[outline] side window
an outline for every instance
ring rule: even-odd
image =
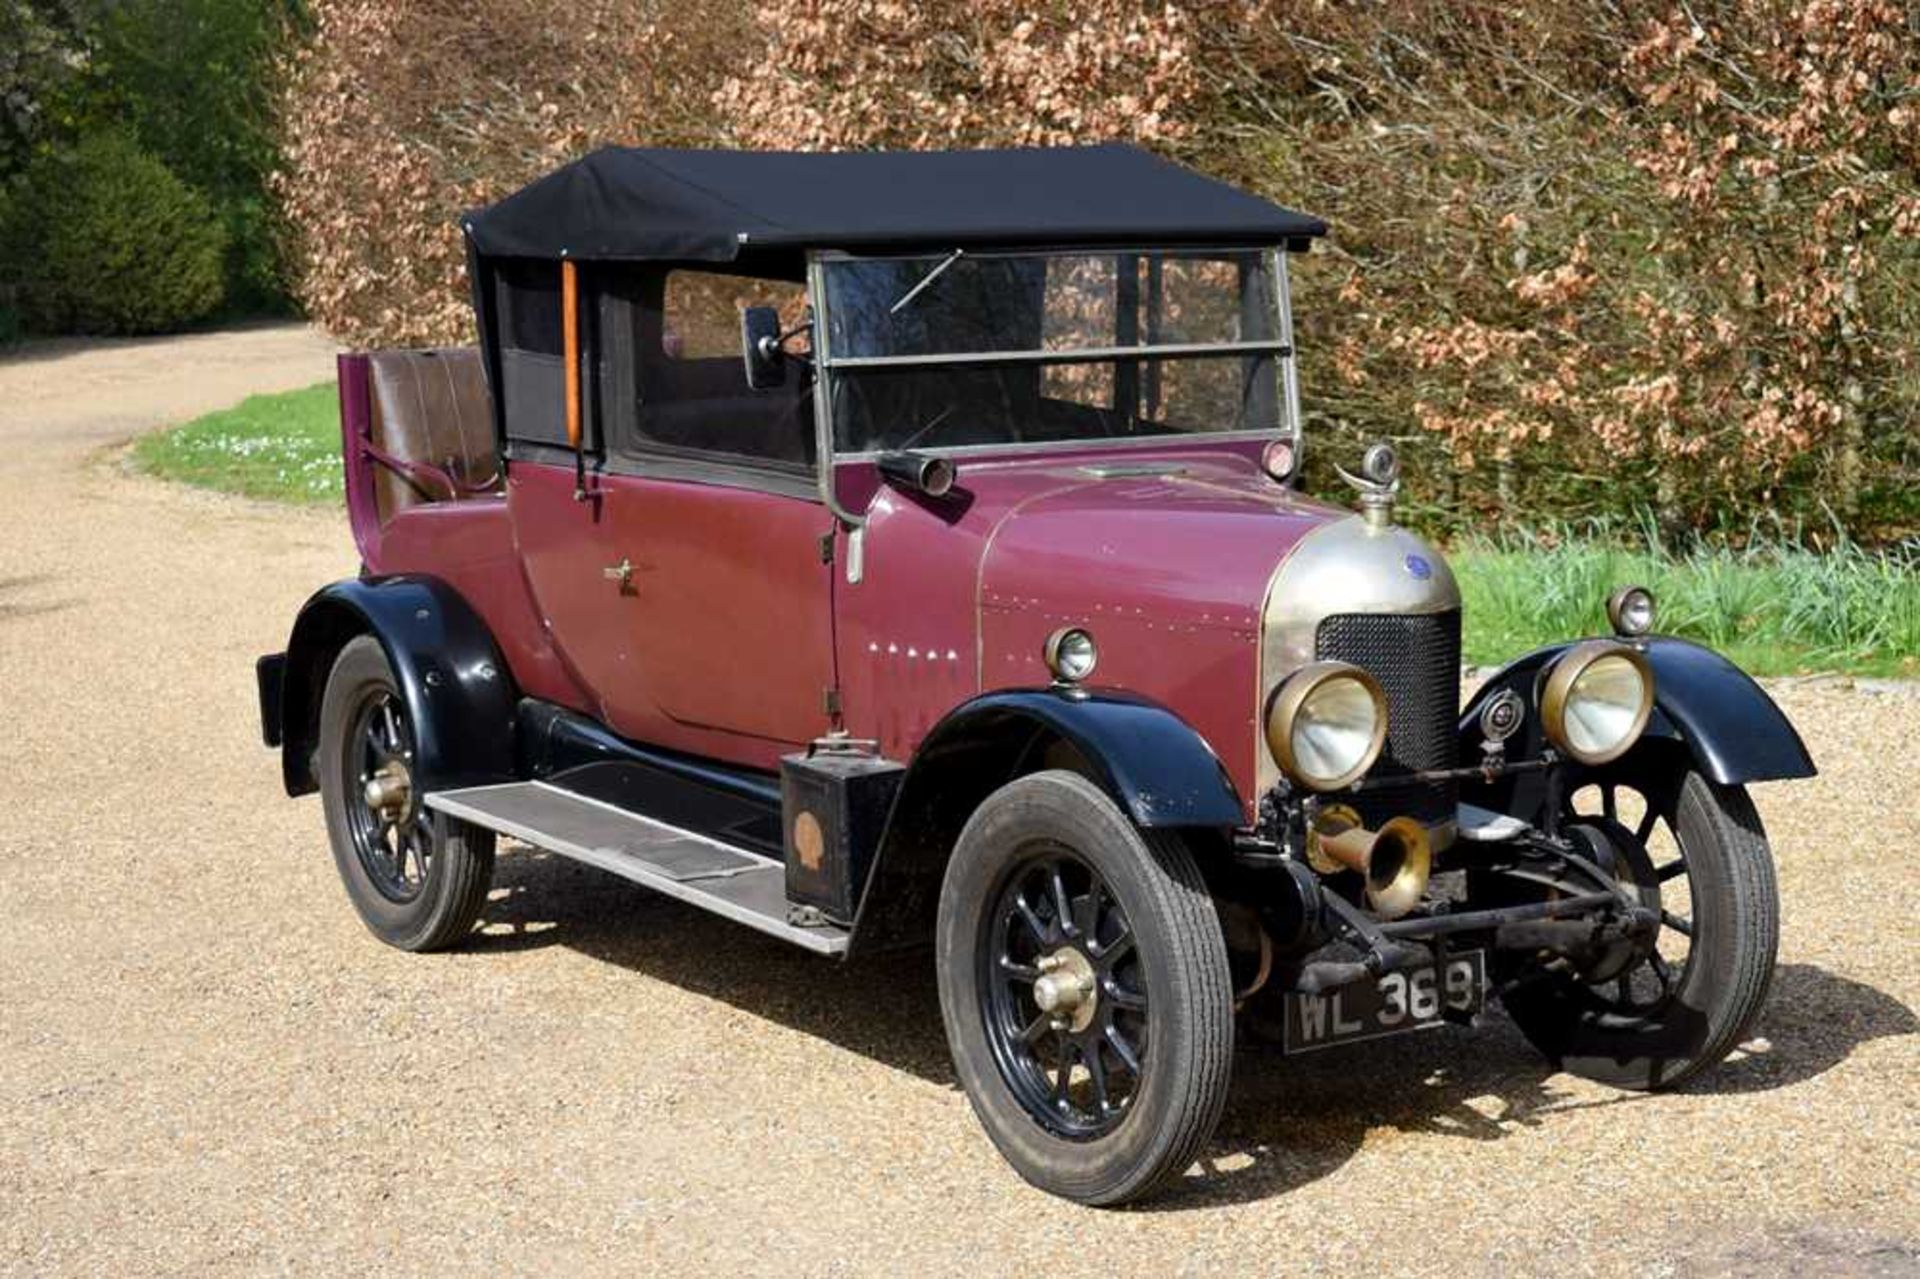
[[[795,281],[676,269],[656,278],[657,290],[647,290],[657,314],[640,317],[633,333],[638,379],[634,434],[638,450],[710,455],[717,461],[803,470],[813,465],[815,449],[810,378],[802,361],[788,360],[785,384],[759,392],[747,386],[740,343],[741,315],[746,306],[775,306],[788,328],[798,324],[806,311],[805,286]]]
[[[502,405],[508,439],[547,445],[567,446],[560,264],[552,261],[505,259],[492,265],[497,314]]]
[[[667,272],[663,292],[663,354],[674,359],[739,359],[741,313],[747,306],[775,306],[786,328],[794,327],[803,319],[806,303],[805,286],[796,282],[682,270]]]

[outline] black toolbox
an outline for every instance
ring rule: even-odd
[[[899,763],[882,759],[855,744],[817,743],[809,752],[783,757],[781,773],[787,898],[792,906],[817,910],[828,922],[850,927],[857,911],[866,880],[905,769]]]

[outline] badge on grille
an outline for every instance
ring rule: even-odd
[[[1432,569],[1430,562],[1422,556],[1410,554],[1405,558],[1405,565],[1410,574],[1418,580],[1427,580],[1431,577]]]

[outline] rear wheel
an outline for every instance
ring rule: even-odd
[[[318,752],[320,789],[333,853],[349,898],[370,930],[388,944],[414,952],[450,947],[469,933],[483,906],[491,878],[494,834],[451,819],[434,820],[415,785],[414,734],[404,701],[380,643],[371,636],[359,636],[344,646],[331,671],[322,701]]]
[[[1536,1046],[1570,1072],[1621,1087],[1643,1089],[1675,1086],[1724,1058],[1750,1031],[1765,1001],[1777,950],[1779,905],[1772,858],[1760,821],[1743,787],[1719,785],[1658,753],[1645,752],[1587,778],[1572,792],[1571,819],[1601,834],[1618,852],[1615,871],[1662,920],[1657,931],[1639,943],[1596,957],[1577,971],[1523,973],[1504,1001],[1518,1026]]]
[[[1233,1042],[1232,990],[1225,947],[1211,897],[1184,842],[1163,832],[1141,832],[1088,780],[1065,772],[1043,772],[1013,782],[984,802],[963,831],[942,887],[936,958],[944,1019],[957,1073],[988,1136],[1020,1174],[1038,1187],[1080,1202],[1107,1205],[1138,1198],[1193,1162],[1211,1135],[1227,1096]]]

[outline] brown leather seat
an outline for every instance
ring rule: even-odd
[[[502,481],[494,432],[491,397],[477,348],[455,348],[379,351],[369,355],[371,441],[376,451],[376,500],[382,520],[410,506],[437,500],[463,500],[500,491]]]

